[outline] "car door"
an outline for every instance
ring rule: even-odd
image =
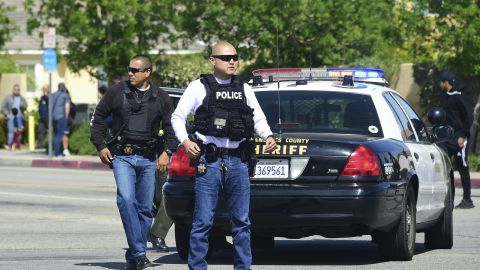
[[[433,192],[432,171],[433,169],[429,149],[424,141],[419,140],[415,130],[412,128],[412,124],[405,110],[401,107],[399,103],[389,91],[383,95],[391,109],[393,114],[394,114],[401,131],[404,142],[410,150],[413,157],[415,168],[419,181],[419,186],[417,202],[417,222],[420,223],[429,220],[429,217],[433,214],[431,206],[431,202],[433,199]]]
[[[424,124],[412,108],[403,98],[398,95],[394,94],[394,96],[408,116],[410,121],[413,125],[418,138],[422,143],[431,160],[431,167],[432,197],[430,202],[430,206],[435,213],[443,209],[447,190],[448,179],[444,168],[444,162],[443,157],[438,147],[430,141]]]

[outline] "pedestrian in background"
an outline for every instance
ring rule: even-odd
[[[166,213],[164,200],[161,192],[156,192],[155,195],[161,198],[155,198],[156,201],[161,201],[157,208],[157,212],[153,221],[152,226],[150,230],[149,241],[156,250],[162,252],[169,252],[169,247],[165,244],[165,239],[171,226],[172,226],[173,222]],[[167,177],[167,173],[156,173],[156,186],[162,187],[165,182]]]
[[[20,84],[14,84],[12,90],[12,94],[5,97],[2,104],[2,112],[4,116],[7,121],[7,143],[4,149],[11,150],[14,145],[14,139],[16,139],[16,144],[17,148],[20,144],[21,136],[24,126],[24,113],[27,107],[26,99],[20,95]]]
[[[46,84],[42,86],[42,90],[43,94],[40,98],[38,105],[39,116],[39,120],[37,130],[37,141],[36,148],[39,149],[44,148],[45,142],[45,135],[48,129],[48,104],[49,86],[50,85]]]
[[[475,208],[471,196],[471,190],[470,175],[467,161],[468,159],[468,148],[467,146],[470,135],[470,127],[473,121],[473,109],[469,103],[461,93],[457,83],[455,83],[455,78],[453,74],[449,72],[442,72],[437,79],[440,87],[445,93],[444,99],[440,105],[446,112],[447,124],[453,127],[454,131],[454,139],[449,141],[442,143],[447,150],[449,155],[453,156],[456,167],[460,174],[463,191],[463,200],[454,208],[461,209],[466,209]]]
[[[67,117],[67,127],[64,133],[62,140],[63,151],[62,152],[63,156],[69,156],[71,155],[69,149],[69,137],[76,114],[76,106],[73,102],[71,98],[69,90],[65,87],[65,91],[69,97],[70,107],[69,113]]]
[[[112,167],[117,187],[117,203],[128,243],[128,248],[125,254],[128,269],[142,269],[152,265],[146,254],[146,247],[152,220],[152,205],[154,193],[155,177],[156,170],[162,173],[167,171],[169,163],[169,157],[177,145],[171,124],[171,115],[173,111],[173,102],[165,91],[152,85],[150,81],[152,74],[152,63],[149,57],[142,55],[137,55],[130,59],[128,70],[129,79],[111,86],[102,98],[96,108],[91,121],[91,140],[99,152],[99,156],[102,162]],[[111,131],[113,135],[108,137],[105,120],[111,113],[113,117]],[[161,128],[165,137],[159,136]]]
[[[58,90],[52,94],[51,98],[52,106],[52,122],[54,134],[54,145],[53,143],[55,157],[61,157],[63,153],[62,152],[62,145],[63,137],[67,128],[68,120],[68,116],[70,112],[70,99],[66,88],[64,83],[58,83]]]
[[[201,78],[190,83],[182,96],[172,117],[172,124],[176,135],[185,148],[191,159],[199,159],[195,181],[195,206],[189,246],[188,265],[190,269],[201,270],[207,269],[208,265],[206,259],[209,244],[208,237],[213,224],[214,216],[219,196],[223,195],[229,209],[232,228],[232,234],[234,249],[234,269],[250,269],[252,259],[250,237],[249,205],[250,201],[250,183],[248,161],[243,159],[243,152],[250,150],[240,145],[248,138],[253,136],[254,131],[262,138],[266,140],[266,152],[271,153],[276,147],[276,143],[264,114],[251,88],[238,76],[234,75],[238,65],[239,57],[234,47],[228,42],[220,41],[213,47],[209,61],[213,66],[213,74],[202,75]],[[189,137],[186,128],[187,117],[191,113],[195,113],[194,126],[198,140]]]

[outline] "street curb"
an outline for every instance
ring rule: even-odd
[[[471,177],[471,188],[480,188],[480,179],[472,179]],[[458,188],[462,188],[461,179],[456,177],[455,178],[455,187]]]
[[[106,171],[111,169],[104,164],[100,162],[89,161],[81,160],[62,160],[42,159],[35,159],[31,161],[31,167],[41,167],[58,168],[77,169],[98,170],[102,170]]]

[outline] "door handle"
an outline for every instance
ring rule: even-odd
[[[419,159],[419,155],[416,153],[414,153],[414,156],[417,161]]]
[[[430,156],[433,162],[435,159],[434,154],[432,153],[430,153]]]

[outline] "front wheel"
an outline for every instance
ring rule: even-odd
[[[412,187],[407,187],[407,193],[404,202],[404,209],[399,224],[390,231],[385,233],[381,233],[378,242],[379,251],[382,257],[389,260],[410,261],[413,256],[415,248],[416,228],[416,202],[415,193]]]

